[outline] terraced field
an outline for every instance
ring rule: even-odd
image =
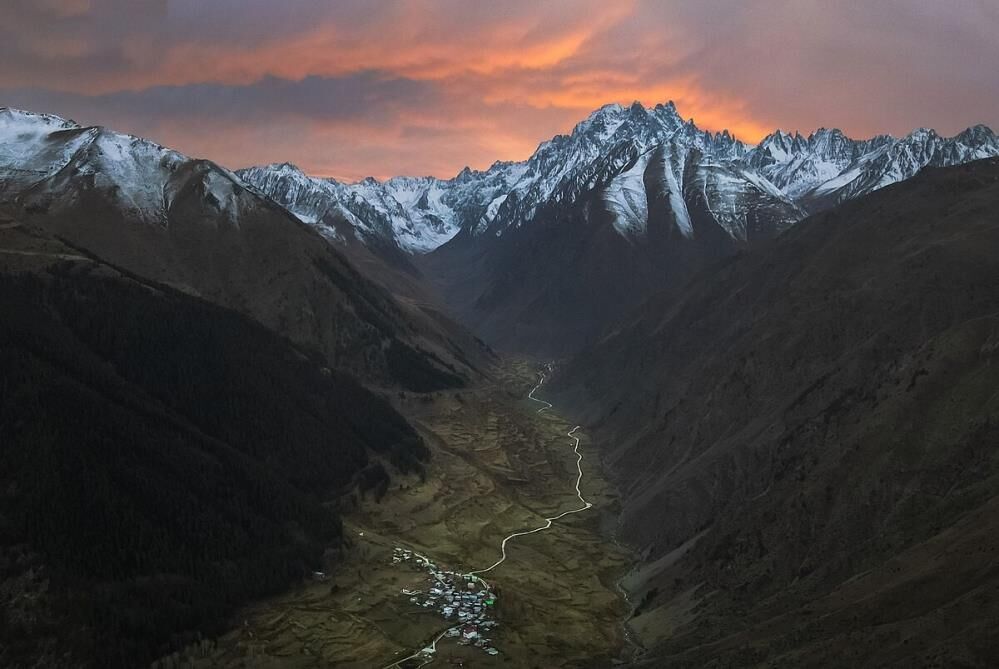
[[[580,505],[574,487],[577,475],[573,443],[565,434],[571,427],[554,411],[537,414],[537,404],[525,399],[535,379],[533,365],[512,362],[492,384],[460,393],[398,400],[403,411],[419,426],[435,455],[425,479],[398,480],[383,500],[356,500],[356,509],[347,516],[352,545],[337,560],[339,566],[328,581],[309,583],[290,593],[245,610],[233,631],[192,659],[196,666],[287,667],[383,667],[414,652],[451,626],[434,611],[412,604],[400,590],[425,588],[425,573],[408,564],[392,564],[392,549],[402,544],[429,556],[439,565],[466,571],[490,566],[500,557],[499,544],[510,532],[544,525],[544,518]],[[598,458],[581,430],[584,474],[582,492],[595,508],[560,520],[548,531],[516,539],[508,544],[508,559],[488,575],[499,596],[496,616],[501,626],[490,635],[501,654],[492,658],[476,648],[459,646],[452,638],[440,641],[435,664],[462,659],[467,667],[605,667],[621,654],[624,641],[620,622],[627,609],[613,585],[629,565],[629,557],[606,538],[613,523],[616,499],[599,474]]]

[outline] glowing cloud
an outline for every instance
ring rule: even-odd
[[[601,104],[675,100],[680,111],[708,130],[727,129],[753,142],[777,126],[806,131],[819,126],[838,126],[858,136],[929,126],[951,133],[977,122],[999,125],[999,9],[978,0],[885,0],[858,6],[807,0],[709,0],[698,4],[669,0],[512,0],[491,4],[457,0],[296,0],[278,3],[267,0],[10,0],[0,8],[0,103],[52,112],[141,134],[233,167],[289,159],[311,172],[349,178],[407,173],[451,176],[466,164],[481,168],[498,159],[525,159],[539,142],[564,131]]]

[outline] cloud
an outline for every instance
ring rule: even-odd
[[[220,123],[261,122],[278,119],[283,122],[356,120],[363,119],[373,123],[392,122],[405,106],[427,105],[433,95],[433,84],[397,77],[387,73],[365,71],[337,77],[308,76],[300,80],[291,80],[268,76],[251,84],[239,85],[212,83],[153,87],[136,91],[119,91],[90,95],[69,91],[27,88],[6,90],[3,95],[7,106],[28,105],[106,125],[112,122],[128,123],[131,118],[150,125],[172,120],[191,122],[208,121]]]
[[[232,166],[288,159],[313,172],[348,177],[404,173],[452,175],[465,165],[484,167],[496,159],[524,159],[541,140],[568,130],[589,111],[609,101],[654,103],[674,99],[681,112],[712,130],[726,128],[751,141],[777,126],[805,131],[821,126],[837,126],[858,137],[930,125],[948,134],[980,121],[999,127],[999,8],[988,0],[881,0],[875,3],[823,2],[819,0],[614,0],[508,0],[499,4],[454,0],[294,0],[278,3],[267,0],[10,0],[0,8],[0,103],[69,115],[83,122],[111,125]]]

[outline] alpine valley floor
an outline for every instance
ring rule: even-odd
[[[509,533],[544,526],[545,518],[578,507],[576,455],[567,433],[572,427],[554,409],[538,414],[539,405],[526,397],[536,381],[536,365],[511,360],[487,384],[461,392],[398,398],[398,405],[423,434],[434,453],[425,478],[397,479],[381,500],[358,500],[354,511],[344,514],[349,543],[326,581],[306,583],[287,594],[244,610],[233,621],[233,630],[216,641],[160,661],[160,666],[233,667],[385,667],[420,650],[456,622],[445,620],[437,611],[410,602],[402,589],[426,589],[426,572],[409,563],[393,563],[393,549],[401,546],[429,557],[440,567],[463,572],[483,569],[500,559],[500,543]],[[500,655],[490,656],[474,646],[461,646],[451,637],[439,641],[433,663],[447,666],[449,661],[463,659],[466,667],[607,667],[629,650],[622,625],[629,609],[615,585],[631,564],[631,557],[611,540],[618,501],[613,490],[601,475],[597,450],[588,442],[584,428],[580,430],[583,478],[580,489],[593,508],[558,519],[550,530],[516,538],[507,545],[508,560],[485,575],[499,599],[492,616],[500,625],[489,634]],[[420,667],[425,660],[415,659],[399,666]]]

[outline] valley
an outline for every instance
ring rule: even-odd
[[[999,255],[999,137],[969,111],[950,117],[921,102],[904,122],[863,124],[842,108],[724,128],[697,100],[670,86],[648,88],[682,103],[657,102],[626,86],[604,101],[602,79],[573,107],[520,144],[488,125],[462,127],[463,162],[445,140],[458,107],[430,121],[413,116],[403,94],[419,77],[367,69],[328,94],[314,75],[298,71],[310,102],[238,140],[245,152],[162,146],[164,126],[125,123],[107,111],[70,120],[62,104],[0,108],[0,667],[74,669],[523,667],[527,669],[869,667],[993,668],[999,645]],[[341,103],[354,133],[391,147],[391,160],[368,172],[368,153],[311,133]],[[237,95],[200,89],[184,109],[214,98],[223,126],[250,120]],[[316,153],[285,154],[284,138],[312,136]],[[777,123],[844,124],[807,133],[771,129]],[[364,16],[408,3],[345,3]],[[405,125],[383,115],[398,93]],[[181,84],[156,85],[162,108]],[[519,113],[496,99],[488,107],[508,120]],[[395,20],[414,25],[437,1]],[[220,131],[195,115],[178,125]],[[100,82],[88,81],[88,99],[105,96]],[[352,95],[377,81],[381,94]]]
[[[232,630],[212,645],[204,644],[159,662],[164,668],[181,659],[196,666],[285,667],[337,666],[363,668],[391,666],[418,651],[458,623],[410,601],[402,590],[416,591],[427,588],[425,572],[407,562],[392,562],[395,548],[401,546],[432,559],[440,568],[464,572],[478,570],[498,596],[493,614],[499,625],[488,634],[499,654],[491,657],[473,645],[459,646],[455,638],[440,639],[433,658],[419,658],[398,666],[413,667],[435,658],[441,665],[458,658],[475,667],[606,667],[622,656],[627,646],[621,623],[628,610],[615,585],[632,563],[630,555],[609,540],[619,500],[600,472],[599,457],[583,430],[577,430],[578,442],[566,436],[573,428],[554,409],[538,412],[544,391],[529,399],[536,366],[521,361],[506,363],[493,379],[461,392],[398,399],[398,409],[412,421],[432,451],[427,477],[398,478],[382,499],[355,499],[356,508],[343,514],[347,542],[325,580],[309,582],[284,595],[257,604],[234,616]],[[547,526],[546,518],[559,516],[548,530],[513,538],[501,549],[505,536]]]

